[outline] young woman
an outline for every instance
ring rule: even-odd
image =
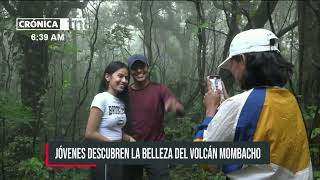
[[[122,129],[127,121],[126,110],[127,98],[127,94],[129,78],[129,71],[127,66],[123,63],[118,61],[114,61],[109,64],[106,68],[103,75],[100,86],[100,92],[93,99],[86,129],[85,136],[86,139],[102,142],[106,142],[125,141],[133,142],[136,140],[123,132]],[[108,179],[122,179],[122,167],[118,165],[108,165],[107,171],[107,175]],[[100,173],[98,169],[96,174],[99,176],[104,176],[105,167]],[[97,177],[97,179],[101,179],[101,177]]]

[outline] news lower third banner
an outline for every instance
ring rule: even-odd
[[[266,164],[270,163],[270,147],[269,143],[263,142],[119,142],[97,143],[55,142],[46,143],[46,163],[47,167],[67,167],[74,166],[93,167],[97,164],[104,163],[138,164],[170,163],[171,164],[231,164],[235,163],[246,164]]]

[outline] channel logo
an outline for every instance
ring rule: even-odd
[[[58,30],[56,31],[64,30],[68,31],[69,30],[86,30],[86,26],[85,19],[83,18],[16,18],[16,30]]]

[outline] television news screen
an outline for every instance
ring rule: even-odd
[[[205,1],[198,0],[184,1],[125,1],[121,0],[101,1],[78,0],[48,1],[27,1],[5,0],[0,2],[0,135],[1,142],[0,167],[0,179],[174,179],[320,179],[320,80],[318,76],[320,69],[320,3],[316,1]]]

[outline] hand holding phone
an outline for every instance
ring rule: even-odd
[[[221,76],[215,75],[209,75],[208,78],[209,79],[211,83],[211,87],[214,92],[218,89],[221,91],[223,91],[222,81],[220,77]]]
[[[221,104],[225,99],[224,93],[225,89],[224,91],[224,86],[223,82],[220,77],[221,76],[215,75],[210,75],[206,77],[208,78],[206,79],[210,80],[211,86],[211,90],[212,88],[213,92],[217,92],[215,91],[220,90],[221,92],[220,97],[221,95],[220,102]]]

